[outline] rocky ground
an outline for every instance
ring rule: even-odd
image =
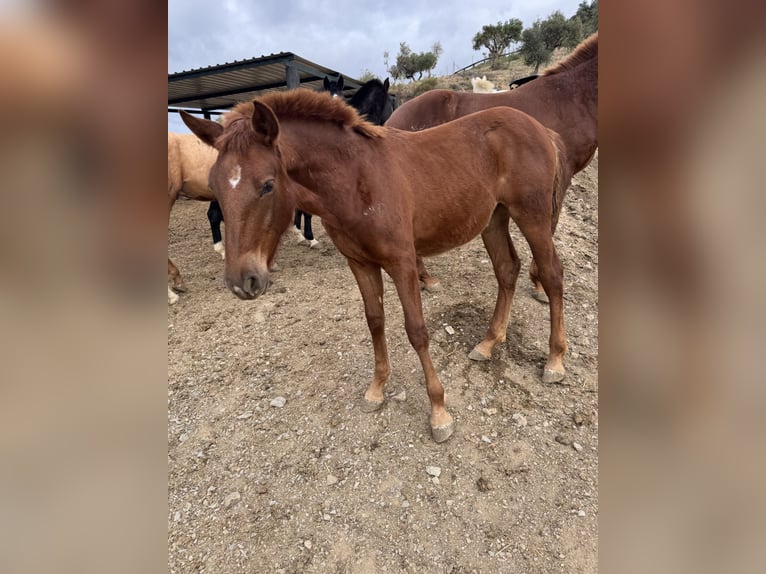
[[[429,270],[444,283],[441,292],[423,294],[424,313],[431,335],[431,354],[447,393],[448,407],[458,423],[454,437],[442,445],[430,440],[427,399],[421,368],[404,332],[401,308],[390,280],[386,280],[387,331],[392,368],[387,404],[377,413],[365,415],[357,405],[372,376],[373,355],[359,291],[345,262],[315,219],[318,249],[297,244],[291,232],[285,236],[271,290],[256,301],[240,301],[222,286],[222,260],[212,249],[203,202],[178,201],[170,224],[169,251],[190,288],[168,311],[168,527],[169,571],[176,573],[475,573],[595,572],[597,568],[598,469],[598,234],[597,158],[572,181],[555,241],[565,267],[565,312],[569,351],[566,357],[567,377],[561,384],[544,385],[540,378],[547,351],[548,308],[529,297],[529,248],[513,225],[511,231],[523,263],[506,343],[498,346],[491,362],[473,363],[466,355],[483,335],[494,306],[496,283],[480,239],[428,261]]]

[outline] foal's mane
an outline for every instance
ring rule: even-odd
[[[375,125],[364,120],[355,109],[338,98],[332,98],[328,92],[316,92],[305,89],[296,89],[287,91],[271,92],[256,99],[260,102],[268,105],[280,121],[287,119],[306,120],[314,120],[333,123],[353,130],[367,137],[374,138],[384,137],[386,130],[380,126]],[[216,147],[221,151],[228,150],[243,152],[259,138],[252,125],[254,106],[252,101],[237,104],[232,110],[223,116],[224,130],[216,142]]]
[[[545,70],[541,75],[547,76],[560,73],[572,69],[598,55],[598,32],[595,32],[580,44],[576,48],[569,56],[555,65]]]

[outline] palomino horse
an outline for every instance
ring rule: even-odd
[[[552,227],[563,193],[558,136],[524,113],[505,106],[484,111],[429,130],[414,133],[377,126],[363,120],[353,108],[325,94],[296,90],[269,94],[236,107],[224,117],[224,125],[182,113],[184,122],[195,134],[220,152],[210,172],[210,183],[227,219],[225,283],[240,299],[252,299],[264,293],[270,284],[268,265],[297,205],[319,215],[336,248],[345,256],[361,291],[375,354],[374,378],[364,396],[364,410],[375,410],[384,403],[384,389],[390,370],[384,327],[382,268],[393,280],[403,307],[406,333],[421,362],[431,406],[430,422],[433,439],[444,442],[454,431],[454,420],[445,408],[444,391],[430,358],[428,333],[423,317],[416,256],[436,255],[467,242],[480,233],[492,261],[498,284],[498,298],[487,334],[470,354],[489,358],[495,345],[505,340],[512,299],[520,264],[507,229],[512,217],[530,245],[551,303],[549,353],[543,376],[544,381],[557,381],[564,377],[563,355],[565,351],[562,268],[552,241]]]
[[[204,201],[214,201],[215,197],[208,185],[208,178],[209,170],[216,160],[217,153],[202,142],[193,134],[182,134],[168,133],[168,224],[173,205],[179,196]],[[173,283],[173,289],[168,286],[168,301],[172,304],[178,301],[178,296],[174,291],[185,292],[186,288],[178,270],[168,256],[168,275]],[[214,248],[223,256],[224,252],[219,229],[218,242],[214,244]],[[210,213],[213,208],[212,204],[207,214],[213,224],[213,218]]]
[[[439,125],[474,112],[497,106],[508,106],[524,111],[561,136],[564,146],[567,170],[565,181],[567,188],[573,175],[587,166],[594,155],[597,147],[598,69],[598,35],[597,32],[584,41],[566,58],[556,65],[543,72],[539,77],[515,89],[497,94],[478,94],[445,90],[431,90],[409,101],[397,108],[387,122],[387,126],[412,131],[420,130]],[[530,268],[530,276],[535,286],[534,295],[536,299],[546,301],[534,260]],[[433,289],[439,282],[426,273],[421,261],[422,279],[427,289]],[[557,223],[557,217],[553,220],[554,230]]]

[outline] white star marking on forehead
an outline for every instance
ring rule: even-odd
[[[236,165],[229,179],[230,184],[232,189],[236,189],[240,181],[241,177],[241,167],[238,165]]]

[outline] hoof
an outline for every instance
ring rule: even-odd
[[[360,405],[362,412],[368,413],[372,413],[378,411],[382,407],[386,400],[372,401],[363,396]]]
[[[435,282],[437,283],[429,284],[424,284],[424,290],[430,293],[434,293],[439,292],[442,290],[442,286],[440,282]]]
[[[454,432],[455,428],[455,423],[456,422],[452,421],[445,425],[431,428],[432,432],[432,438],[436,443],[440,443],[444,442],[450,438]]]
[[[477,348],[474,348],[469,354],[469,358],[475,361],[489,361],[491,357],[487,356],[486,356],[477,350]]]
[[[169,291],[168,294],[168,302],[171,306],[172,305],[178,302],[179,298],[179,296],[171,291]]]
[[[314,239],[310,240],[308,245],[310,249],[316,248],[319,244],[318,240]]]
[[[543,372],[543,378],[542,376],[543,383],[555,383],[560,381],[564,379],[565,375],[563,371],[560,372],[545,368]]]
[[[178,293],[185,293],[187,292],[187,288],[184,283],[179,285],[174,285],[172,286],[172,290]]]
[[[532,297],[536,300],[544,304],[549,304],[549,299],[545,293],[544,291],[538,291],[536,290],[532,292]]]

